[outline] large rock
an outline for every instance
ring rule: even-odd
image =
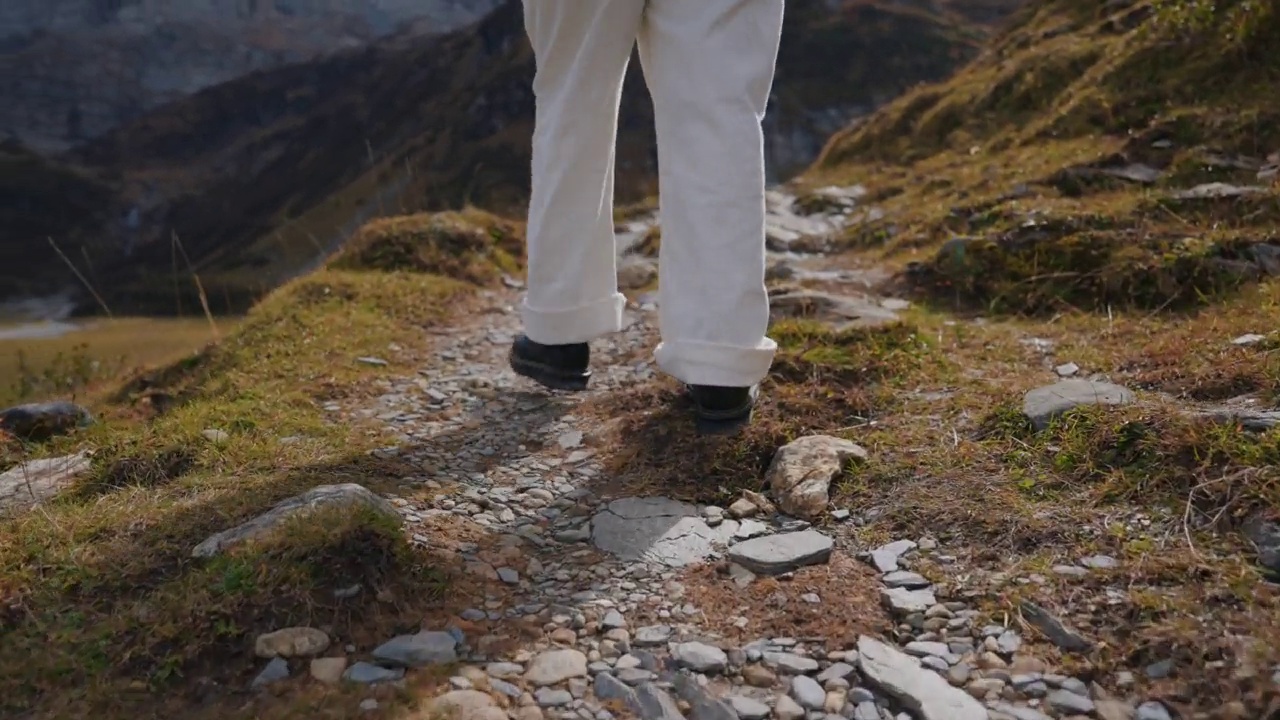
[[[811,530],[755,538],[732,546],[728,554],[730,560],[758,574],[765,575],[777,575],[792,571],[803,566],[824,563],[829,560],[833,547],[832,538]]]
[[[198,558],[213,557],[228,548],[245,541],[266,535],[293,517],[313,512],[320,508],[365,506],[380,512],[397,523],[401,521],[401,516],[389,502],[359,484],[323,485],[283,501],[265,513],[242,524],[209,537],[193,549],[192,556]]]
[[[820,516],[828,509],[830,484],[853,461],[864,461],[869,457],[866,450],[848,440],[822,435],[814,435],[800,438],[784,446],[777,451],[767,472],[766,479],[773,494],[782,510],[794,516],[813,519]]]
[[[0,411],[0,429],[24,440],[41,441],[57,435],[65,434],[77,428],[92,424],[93,418],[87,409],[74,403],[65,401],[19,405]]]
[[[1104,382],[1081,379],[1070,379],[1029,391],[1024,398],[1023,412],[1037,430],[1046,429],[1056,418],[1073,409],[1089,406],[1119,406],[1131,404],[1135,399],[1133,393],[1124,387]]]
[[[725,522],[713,529],[701,517],[696,506],[662,497],[626,498],[613,501],[592,518],[592,541],[598,548],[627,560],[647,560],[675,567],[685,566],[713,555],[730,539],[737,526],[737,522]]]
[[[858,664],[864,678],[871,684],[894,697],[921,720],[987,720],[988,714],[982,704],[962,690],[952,687],[942,676],[921,666],[917,661],[885,643],[863,635],[858,641]]]

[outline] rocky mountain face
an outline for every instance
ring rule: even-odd
[[[360,47],[388,35],[448,32],[476,20],[495,6],[498,0],[6,0],[0,4],[0,114],[0,133],[44,152],[60,151],[113,129],[161,105],[247,74],[311,60],[338,50]]]
[[[370,217],[393,212],[455,208],[469,204],[519,216],[526,200],[534,104],[530,88],[534,67],[519,0],[506,0],[478,23],[438,37],[399,36],[311,61],[247,75],[158,108],[43,165],[13,149],[10,161],[0,152],[0,187],[8,167],[28,166],[13,182],[27,186],[25,203],[0,229],[0,256],[31,258],[18,266],[0,264],[0,296],[44,293],[67,272],[45,238],[56,237],[69,257],[84,258],[97,275],[91,278],[116,309],[157,312],[174,306],[174,257],[186,255],[219,309],[238,309],[273,286],[316,264]],[[766,123],[769,167],[779,181],[809,164],[833,132],[918,83],[941,78],[976,55],[991,26],[968,15],[1015,7],[1021,0],[793,0],[789,3],[774,96]],[[619,133],[618,202],[649,198],[657,192],[652,110],[637,61],[627,79]],[[29,189],[37,175],[49,189],[60,183],[84,188],[70,226],[48,209],[64,201]]]

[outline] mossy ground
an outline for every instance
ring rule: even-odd
[[[453,562],[438,551],[410,545],[401,530],[371,512],[314,515],[211,560],[192,559],[191,551],[203,538],[263,512],[281,500],[322,484],[357,482],[375,491],[413,492],[400,484],[417,469],[369,454],[386,441],[377,423],[335,422],[322,406],[378,392],[378,377],[429,348],[427,328],[466,307],[476,285],[420,271],[485,266],[467,225],[450,238],[432,238],[458,265],[382,268],[383,253],[370,266],[348,258],[273,293],[222,341],[165,368],[147,372],[90,402],[101,422],[81,434],[40,447],[6,446],[0,468],[27,457],[87,448],[94,452],[93,470],[54,501],[0,523],[0,706],[6,716],[51,718],[232,717],[347,717],[360,700],[349,692],[304,688],[280,698],[242,694],[259,667],[250,652],[255,634],[292,625],[324,626],[338,642],[369,646],[444,613],[460,595],[441,596],[455,576]],[[361,585],[359,600],[336,600],[333,590]],[[386,357],[387,368],[359,363],[362,356]],[[212,428],[226,433],[226,442],[212,442],[202,434]],[[386,224],[373,228],[383,239]]]

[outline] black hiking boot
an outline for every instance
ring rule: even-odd
[[[700,385],[688,385],[688,391],[696,407],[696,429],[700,435],[725,435],[732,434],[746,426],[750,422],[758,393],[758,386],[744,387],[724,387]]]
[[[586,389],[591,375],[589,368],[590,353],[588,344],[545,345],[531,340],[524,335],[519,335],[513,343],[509,356],[510,367],[518,374],[533,380],[550,389],[570,391],[581,391]]]

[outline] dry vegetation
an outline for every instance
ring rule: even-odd
[[[771,331],[782,347],[756,424],[738,439],[696,439],[680,430],[681,402],[674,386],[661,386],[603,401],[605,414],[623,417],[611,469],[630,487],[721,504],[762,485],[765,468],[778,444],[815,431],[847,437],[869,448],[873,460],[850,473],[833,499],[861,519],[854,534],[861,545],[932,533],[959,563],[926,570],[953,593],[972,593],[993,619],[1018,614],[1020,600],[1033,599],[1099,642],[1088,654],[1062,653],[1041,637],[1034,650],[1055,664],[1118,693],[1160,697],[1189,717],[1259,718],[1278,707],[1270,669],[1280,662],[1280,590],[1264,581],[1247,528],[1280,514],[1280,430],[1254,431],[1222,415],[1231,410],[1280,409],[1280,285],[1267,277],[1280,211],[1274,168],[1280,152],[1280,105],[1275,94],[1280,17],[1271,3],[1217,3],[1217,11],[1197,16],[1178,3],[1046,1],[1032,4],[984,56],[945,84],[923,86],[833,140],[802,186],[862,183],[885,217],[850,230],[834,265],[886,265],[900,272],[893,287],[921,301],[895,325],[839,332],[804,320],[779,322]],[[1075,411],[1040,433],[1022,416],[1022,393],[1057,380],[1053,366],[1068,362],[1137,391],[1139,401],[1128,409]],[[1121,560],[1120,567],[1079,580],[1051,569],[1100,552]],[[1238,198],[1178,198],[1177,193],[1210,181],[1252,188]],[[1140,163],[1160,172],[1143,183],[1108,173]],[[1148,677],[1147,665],[1172,659],[1168,677]],[[1118,687],[1120,670],[1134,671],[1137,687]],[[1251,346],[1232,343],[1249,332],[1268,336]]]
[[[476,242],[497,240],[510,251],[519,241],[519,227],[488,218],[486,226],[512,233],[498,238],[455,216],[411,218],[370,227],[354,254],[271,295],[224,341],[173,365],[146,373],[91,404],[102,420],[87,432],[43,446],[6,445],[0,468],[26,456],[58,454],[74,447],[93,449],[93,471],[57,499],[0,525],[0,715],[32,718],[253,717],[347,717],[362,696],[305,689],[286,698],[241,694],[256,670],[249,650],[257,633],[297,624],[326,627],[338,642],[371,645],[466,600],[464,591],[441,596],[456,569],[446,548],[411,546],[401,531],[373,513],[345,513],[293,522],[279,532],[206,561],[191,558],[192,548],[207,536],[258,514],[285,498],[322,484],[357,482],[377,491],[407,492],[399,481],[420,471],[394,460],[379,460],[367,452],[385,442],[377,425],[332,422],[322,405],[374,392],[381,369],[357,363],[358,356],[385,356],[395,371],[397,359],[426,351],[425,328],[466,306],[473,286],[429,271],[475,268],[477,281],[497,245]],[[387,266],[387,249],[403,248],[409,236],[439,250]],[[337,600],[333,591],[359,584],[364,590],[356,600]],[[501,266],[518,271],[518,260],[503,255]],[[209,428],[226,432],[226,441],[206,438]]]

